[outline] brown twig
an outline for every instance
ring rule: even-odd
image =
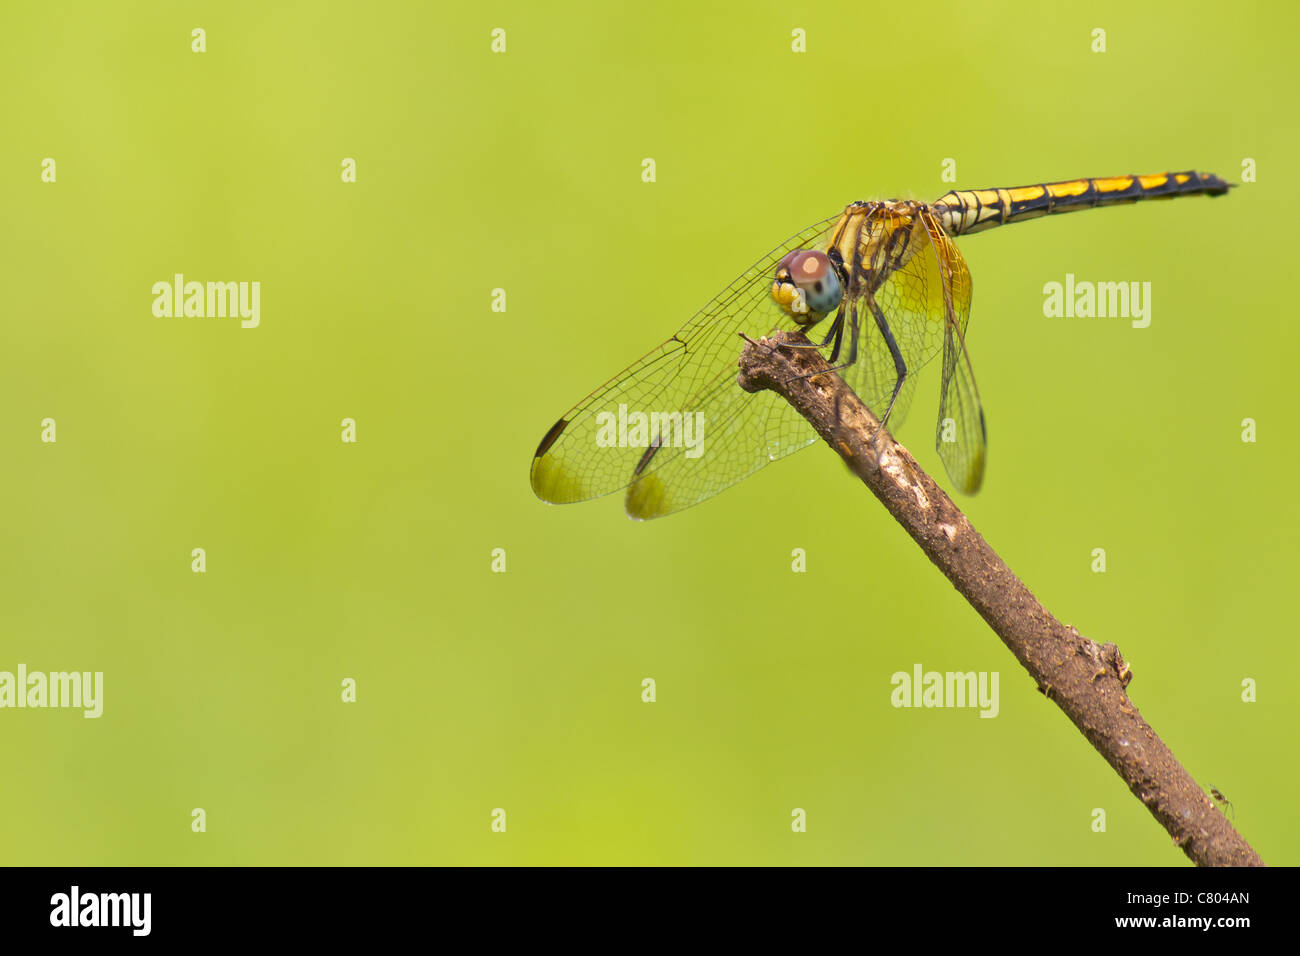
[[[972,526],[967,518],[906,451],[883,429],[877,434],[878,420],[835,373],[822,373],[829,367],[817,349],[779,347],[786,344],[808,344],[800,333],[781,333],[746,346],[740,360],[739,384],[747,391],[773,390],[794,407],[863,481],[1014,654],[1036,682],[1038,689],[1061,708],[1195,864],[1210,866],[1263,866],[1263,861],[1223,815],[1142,717],[1124,689],[1133,675],[1114,644],[1096,644],[1051,616]]]

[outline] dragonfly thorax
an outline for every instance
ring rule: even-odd
[[[801,325],[814,325],[839,306],[843,296],[843,285],[835,265],[825,253],[816,250],[798,249],[787,254],[778,265],[772,289],[772,297],[785,313]]]

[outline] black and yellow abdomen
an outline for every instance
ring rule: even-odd
[[[974,233],[1002,225],[1053,214],[1151,199],[1200,194],[1215,196],[1224,194],[1232,187],[1216,175],[1188,171],[1184,172],[1082,179],[1008,188],[959,191],[951,191],[931,205],[947,232],[954,236]]]

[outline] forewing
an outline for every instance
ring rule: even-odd
[[[756,338],[779,326],[783,315],[770,299],[770,288],[779,260],[791,249],[817,247],[836,216],[812,225],[777,246],[727,286],[670,339],[597,389],[555,424],[540,443],[532,463],[531,480],[535,493],[547,502],[562,503],[580,501],[623,490],[636,478],[643,493],[636,513],[629,494],[629,514],[635,517],[654,517],[689,506],[741,480],[765,463],[812,442],[812,429],[793,412],[779,410],[768,392],[750,396],[737,386],[737,360],[744,345],[741,334]],[[703,434],[652,434],[637,442],[636,415],[663,416],[660,421],[696,423],[695,413],[704,415]],[[660,489],[655,495],[648,494],[652,474]],[[669,487],[669,479],[682,481],[681,487]]]

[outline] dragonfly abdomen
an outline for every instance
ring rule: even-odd
[[[1141,200],[1199,194],[1224,195],[1231,186],[1216,175],[1188,171],[1184,172],[1082,179],[1007,188],[960,191],[951,191],[931,205],[947,232],[954,236],[974,233],[1002,225],[1047,215],[1090,208],[1136,202]]]

